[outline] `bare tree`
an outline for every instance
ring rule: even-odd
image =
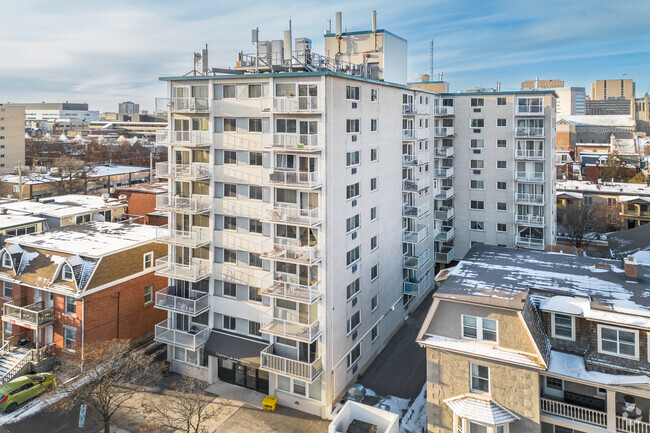
[[[105,433],[110,433],[110,422],[113,415],[120,409],[129,410],[128,402],[142,387],[154,384],[160,376],[160,368],[150,357],[141,352],[131,352],[129,340],[113,340],[87,344],[83,364],[75,359],[65,360],[61,368],[61,374],[67,376],[80,376],[78,381],[71,383],[62,382],[58,386],[58,390],[66,393],[66,396],[50,407],[55,411],[61,409],[68,411],[80,404],[85,404],[98,413],[103,419]]]
[[[574,246],[578,248],[583,248],[603,234],[609,231],[620,229],[620,218],[617,207],[604,204],[589,205],[584,203],[576,203],[568,205],[563,209],[558,209],[558,225],[561,232],[566,233]]]
[[[52,163],[49,173],[45,174],[37,173],[32,173],[30,176],[45,183],[53,185],[57,195],[80,193],[85,192],[87,179],[88,175],[92,172],[93,167],[86,164],[83,161],[70,156],[65,155],[56,158]]]
[[[221,412],[223,408],[221,404],[214,402],[215,398],[208,396],[206,390],[210,384],[206,381],[189,376],[184,376],[179,383],[172,384],[172,391],[164,395],[163,404],[144,404],[145,408],[155,414],[157,421],[145,427],[142,431],[157,431],[168,429],[175,432],[192,433],[206,433],[210,431],[204,426],[208,421],[217,417]]]

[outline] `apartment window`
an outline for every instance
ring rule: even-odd
[[[371,102],[378,102],[378,89],[371,89]]]
[[[235,85],[231,84],[227,84],[229,85],[223,85],[223,91],[222,89],[224,99],[228,99],[235,98],[236,96],[236,89]]]
[[[360,120],[358,119],[347,119],[346,122],[346,132],[349,133],[359,133],[360,129]]]
[[[482,139],[471,139],[470,142],[470,148],[477,149],[483,149],[484,147],[484,140]]]
[[[497,161],[496,166],[497,169],[506,169],[507,167],[507,161]]]
[[[89,222],[91,217],[91,214],[86,214],[84,215],[80,215],[76,216],[76,224],[81,224],[87,222]]]
[[[4,281],[3,284],[3,295],[2,293],[3,298],[8,299],[12,299],[13,295],[13,284],[9,282]]]
[[[470,168],[473,169],[483,169],[484,167],[484,160],[470,160]]]
[[[11,336],[13,333],[13,324],[8,322],[6,322],[4,332],[9,336]]]
[[[262,335],[260,331],[261,327],[260,323],[258,322],[250,321],[248,322],[249,326],[249,332],[248,330],[249,335],[251,335],[261,337]]]
[[[262,119],[257,118],[259,119],[249,119],[249,132],[262,132]]]
[[[377,309],[378,305],[378,295],[374,295],[371,299],[371,311],[373,311]]]
[[[563,380],[556,378],[547,376],[546,379],[546,387],[549,388],[559,390],[561,391],[564,390],[563,385]]]
[[[237,163],[236,151],[224,151],[224,164],[231,164],[236,165]]]
[[[297,124],[295,119],[276,119],[276,132],[281,133],[296,133],[297,131],[296,126]]]
[[[145,287],[144,288],[144,304],[145,306],[149,304],[153,301],[153,285],[149,285]]]
[[[496,228],[497,232],[506,232],[507,230],[506,224],[504,223],[497,223]]]
[[[347,286],[346,290],[347,296],[347,300],[349,300],[360,291],[360,281],[358,277],[357,279],[348,285]]]
[[[248,292],[248,300],[253,302],[262,303],[262,297],[260,289],[256,287],[250,287],[249,285]]]
[[[638,331],[634,331],[606,326],[604,325],[598,325],[599,339],[599,352],[604,353],[613,354],[618,356],[634,358],[638,358]]]
[[[237,294],[237,287],[235,283],[225,282],[223,282],[223,296],[229,297],[236,298]]]
[[[553,327],[552,328],[552,336],[555,338],[574,340],[574,323],[575,318],[572,316],[560,314],[553,313],[552,316]]]
[[[357,361],[360,358],[361,354],[360,343],[358,343],[350,352],[347,356],[347,368],[350,369]]]
[[[360,249],[359,246],[358,246],[347,252],[347,266],[349,266],[359,260],[359,253]]]
[[[377,189],[377,178],[375,177],[376,178],[371,178],[370,187],[371,191],[376,191]]]
[[[372,148],[371,150],[370,148],[370,152],[371,158],[370,156],[371,162],[374,162],[378,160],[378,149],[376,148]]]
[[[65,314],[74,316],[75,314],[76,316],[76,301],[75,297],[65,296]]]
[[[73,273],[72,268],[69,264],[65,264],[63,265],[62,274],[62,280],[67,281],[73,281]]]
[[[506,148],[507,146],[507,141],[504,139],[499,139],[498,141],[497,139],[497,143],[496,147],[499,148]]]
[[[293,382],[293,393],[299,395],[305,396],[307,387],[305,382],[294,379]]]
[[[497,121],[496,126],[499,127],[506,127],[507,125],[507,119],[503,118],[498,118]]]
[[[483,231],[484,229],[484,222],[482,221],[471,221],[470,224],[470,229],[472,230]]]
[[[236,198],[237,195],[236,186],[235,184],[224,184],[223,189],[224,187],[224,197]]]
[[[356,165],[359,165],[360,161],[360,156],[359,158],[360,152],[358,151],[355,151],[351,152],[347,152],[346,159],[346,166],[348,167]]]
[[[237,127],[236,125],[237,123],[235,118],[224,118],[223,121],[223,131],[226,132],[235,132],[237,131]]]
[[[351,217],[346,220],[346,233],[348,233],[359,228],[360,224],[360,215],[358,214]]]
[[[235,231],[237,230],[236,217],[224,216],[224,230],[230,230]]]
[[[484,119],[471,119],[470,122],[470,127],[473,128],[483,128],[484,126]]]
[[[496,189],[499,190],[505,190],[507,189],[507,185],[506,182],[500,181],[499,180],[496,184]]]
[[[484,188],[484,181],[480,180],[470,180],[470,189],[474,189],[483,190]]]
[[[254,200],[263,200],[263,188],[260,186],[249,186],[249,199]]]
[[[360,325],[360,311],[358,311],[352,315],[347,321],[347,333],[349,334]]]
[[[470,208],[474,210],[484,210],[484,201],[475,200],[471,200],[470,203]]]
[[[234,250],[229,249],[225,249],[223,250],[224,260],[222,260],[226,263],[231,263],[235,264],[237,262],[236,255],[236,251]]]
[[[358,86],[352,86],[348,85],[347,87],[346,85],[346,99],[350,100],[354,100],[358,101],[360,98],[360,87]]]
[[[262,95],[262,88],[261,84],[250,84],[252,85],[248,85],[248,97],[251,98],[260,98]]]
[[[506,98],[504,97],[498,97],[497,100],[496,105],[499,106],[505,106],[506,104]]]
[[[64,350],[71,352],[75,352],[76,346],[76,328],[73,328],[65,326],[63,328],[64,333],[63,337],[64,341]]]
[[[377,219],[377,207],[372,207],[370,211],[370,217],[371,221],[373,221]]]
[[[3,255],[2,260],[2,266],[6,268],[12,268],[12,262],[11,257],[9,253],[5,252]]]
[[[507,209],[507,203],[505,202],[497,202],[496,205],[496,210],[499,211],[506,211]]]
[[[378,238],[377,236],[373,236],[371,239],[371,251],[372,251],[378,248]]]
[[[235,330],[236,328],[236,318],[229,316],[224,315],[223,318],[223,328],[229,330]]]
[[[463,338],[485,341],[497,342],[497,320],[465,315],[462,315],[463,334]]]
[[[263,230],[261,221],[257,219],[249,219],[249,232],[253,233],[262,234]]]
[[[349,199],[357,197],[360,195],[360,190],[359,183],[354,183],[356,184],[348,185],[346,188],[346,198]]]
[[[376,325],[372,328],[371,333],[371,341],[375,341],[378,337],[378,325]]]
[[[482,98],[471,98],[470,103],[471,107],[483,107],[484,105],[484,99]]]
[[[371,281],[376,279],[378,276],[378,265],[374,265],[371,269]]]
[[[150,252],[143,255],[143,269],[146,270],[152,268],[154,260],[153,252]]]
[[[262,268],[263,266],[262,260],[260,254],[254,253],[249,253],[249,266],[258,268]]]
[[[472,392],[476,392],[489,393],[489,368],[485,366],[480,365],[471,363],[470,366],[471,386],[470,387]]]
[[[378,119],[371,119],[371,129],[370,127],[371,132],[377,132],[378,130]]]
[[[263,157],[261,152],[250,152],[249,155],[249,165],[254,166],[262,166],[263,164]]]

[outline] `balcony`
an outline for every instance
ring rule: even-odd
[[[516,107],[515,114],[518,116],[525,116],[529,115],[542,116],[544,115],[544,107],[540,105],[517,105]]]
[[[425,177],[417,180],[413,180],[403,179],[403,185],[402,190],[409,192],[417,192],[429,187],[429,179]]]
[[[262,258],[272,260],[312,265],[321,261],[320,246],[316,244],[312,246],[303,246],[286,242],[279,242],[271,243],[272,239],[267,239],[262,246]]]
[[[434,219],[444,221],[446,221],[450,219],[454,216],[455,212],[453,207],[442,206],[435,210],[434,215]]]
[[[156,131],[156,145],[175,145],[185,147],[200,147],[209,146],[211,143],[211,133],[208,131],[172,131],[168,129],[165,129]]]
[[[515,137],[535,137],[544,138],[544,128],[536,127],[515,127]]]
[[[532,182],[544,182],[544,172],[519,171],[516,171],[515,177],[517,181]]]
[[[428,263],[431,257],[429,249],[426,249],[423,253],[418,256],[408,253],[404,254],[403,259],[403,267],[405,268],[417,270],[417,269],[421,269],[424,265]]]
[[[420,165],[425,164],[430,162],[430,158],[428,153],[423,152],[416,155],[410,154],[402,154],[402,166],[410,166],[414,167]]]
[[[416,114],[415,111],[414,103],[410,102],[412,103],[403,103],[402,106],[402,114],[405,115],[412,115]]]
[[[429,204],[430,203],[426,202],[422,204],[417,206],[403,205],[402,212],[402,216],[407,217],[415,217],[419,218],[425,215],[429,212],[430,208]]]
[[[437,137],[442,137],[453,136],[454,134],[454,127],[435,127],[434,130],[434,136]]]
[[[210,200],[208,196],[200,195],[195,195],[191,197],[179,197],[161,194],[156,196],[156,209],[162,211],[185,213],[192,214],[197,214],[209,212],[210,208]]]
[[[168,162],[156,163],[156,177],[178,179],[190,181],[195,181],[209,179],[211,176],[211,168],[210,164],[206,163],[176,164]]]
[[[194,226],[187,231],[170,229],[168,225],[165,225],[156,227],[156,239],[158,242],[195,248],[205,245],[211,242],[212,238],[210,228],[206,227]]]
[[[436,106],[434,111],[435,115],[440,116],[450,116],[454,115],[454,107],[452,106]]]
[[[544,238],[537,238],[521,236],[518,235],[516,238],[516,246],[529,249],[545,250]]]
[[[434,153],[435,157],[444,158],[449,158],[454,156],[454,148],[451,146],[437,146],[435,147],[434,148]]]
[[[444,179],[451,178],[454,174],[454,168],[452,167],[445,167],[441,168],[435,168],[434,171],[434,177],[440,179]]]
[[[276,307],[272,307],[261,315],[261,332],[280,336],[298,340],[305,342],[311,343],[321,334],[320,323],[317,318],[310,323],[302,323],[299,312]]]
[[[290,187],[306,188],[313,189],[321,186],[320,176],[318,171],[312,172],[305,172],[281,170],[276,168],[270,175],[269,181],[271,184]]]
[[[403,282],[403,293],[408,295],[417,296],[422,293],[426,292],[431,286],[431,278],[430,274],[426,274],[420,281],[414,278],[406,278]]]
[[[316,134],[301,134],[277,133],[273,135],[272,148],[277,149],[296,151],[319,151],[324,149],[324,138]]]
[[[45,309],[43,301],[41,301],[24,306],[17,306],[18,300],[13,300],[8,302],[4,303],[2,320],[9,323],[29,329],[37,329],[42,326],[51,322],[54,320],[54,312],[52,307]]]
[[[435,197],[435,199],[440,200],[446,200],[452,198],[454,195],[454,187],[448,186],[450,187],[443,186],[440,191]]]
[[[447,248],[435,253],[435,261],[439,263],[449,264],[454,258],[454,254],[455,254],[454,248]]]
[[[544,152],[542,148],[537,150],[533,149],[516,149],[516,153],[515,155],[516,159],[527,160],[544,160]]]
[[[315,226],[322,222],[320,215],[320,208],[318,207],[310,209],[303,209],[297,206],[291,206],[279,203],[266,209],[262,220],[274,223],[298,225]]]
[[[454,227],[448,226],[442,226],[441,229],[440,233],[436,236],[435,241],[440,242],[448,242],[452,239],[454,238],[455,234]]]
[[[402,132],[402,140],[405,141],[413,141],[416,139],[415,136],[415,130],[413,129],[403,129]]]
[[[285,97],[269,97],[261,99],[261,111],[265,113],[269,112],[278,113],[321,113],[323,110],[323,101],[316,96],[287,96]]]
[[[264,295],[284,299],[311,304],[321,298],[323,294],[320,283],[319,281],[313,281],[309,286],[280,279],[276,279],[273,283],[271,287],[263,288],[262,291]]]
[[[210,302],[208,293],[198,292],[194,292],[192,298],[187,298],[179,296],[176,296],[177,288],[170,286],[156,292],[155,299],[155,307],[160,309],[185,314],[194,317],[206,311],[210,308]]]
[[[169,258],[169,256],[166,256],[155,261],[156,267],[155,274],[164,277],[183,280],[184,281],[197,282],[211,275],[211,261],[204,259],[192,258],[189,264],[176,263]]]
[[[539,226],[544,226],[544,216],[536,215],[529,215],[531,214],[524,215],[516,214],[516,223],[520,225]]]
[[[201,324],[192,323],[189,330],[185,331],[173,328],[169,320],[164,321],[155,325],[155,335],[154,339],[159,342],[188,349],[194,351],[204,345],[208,340],[210,332],[210,327]]]
[[[607,427],[607,414],[604,412],[558,401],[542,397],[540,400],[540,410],[541,412],[569,419],[576,421],[583,422],[603,427]]]
[[[260,363],[261,369],[274,373],[306,381],[310,383],[317,379],[323,371],[322,360],[320,356],[315,359],[312,363],[294,360],[276,354],[272,344],[261,352]]]
[[[544,204],[544,194],[516,193],[515,201],[520,204],[537,204],[539,205]]]
[[[191,98],[156,98],[156,111],[187,113],[210,113],[210,100],[207,98],[197,98],[193,97]]]
[[[418,224],[415,231],[410,231],[406,229],[403,230],[402,235],[403,242],[407,243],[418,244],[426,239],[430,236],[429,225],[422,224]]]

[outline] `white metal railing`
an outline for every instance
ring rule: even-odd
[[[516,193],[516,200],[518,203],[522,203],[543,204],[544,202],[544,195],[542,194],[519,193],[518,193]]]
[[[414,255],[410,255],[409,253],[404,254],[403,259],[403,266],[407,268],[415,269],[419,269],[430,260],[431,257],[429,249],[426,249],[423,253],[418,256]]]
[[[430,162],[430,158],[428,153],[420,153],[416,155],[410,154],[402,154],[402,165],[407,166],[415,166],[425,164]]]
[[[174,287],[167,287],[156,292],[155,299],[155,307],[162,309],[190,315],[194,317],[210,308],[210,303],[209,296],[207,293],[203,294],[202,292],[194,292],[194,295],[200,294],[200,296],[193,298],[186,298],[175,295],[177,289]]]
[[[516,108],[516,114],[519,115],[523,115],[534,114],[538,115],[544,113],[544,107],[540,105],[517,105]]]
[[[276,279],[271,286],[263,289],[262,290],[265,295],[307,303],[312,303],[321,297],[323,293],[321,288],[320,281],[314,281],[309,286],[280,279]]]
[[[454,155],[454,148],[451,146],[437,146],[435,147],[434,148],[434,155],[437,157],[446,158],[453,157]]]
[[[423,190],[429,186],[429,178],[422,178],[415,180],[403,179],[403,184],[402,189],[403,191],[416,192]]]
[[[449,207],[443,206],[441,207],[440,207],[434,211],[434,219],[446,221],[453,217],[455,213],[454,207]]]
[[[289,171],[276,168],[270,175],[269,183],[289,186],[293,186],[314,188],[321,185],[319,171],[309,172]]]
[[[423,216],[429,212],[430,208],[429,203],[427,202],[417,206],[407,205],[403,205],[402,212],[403,217],[415,217],[419,218]]]
[[[558,401],[541,397],[540,400],[540,411],[546,413],[577,421],[583,422],[596,425],[603,427],[607,427],[607,414],[604,412]]]
[[[402,106],[402,114],[405,115],[411,114],[415,114],[414,104],[412,103],[403,103]]]
[[[32,351],[27,351],[24,355],[20,357],[16,363],[5,373],[0,378],[0,385],[3,385],[12,380],[25,365],[31,361],[32,357]]]
[[[446,168],[435,168],[434,171],[434,177],[437,178],[443,178],[441,179],[452,177],[454,174],[454,168],[452,167],[448,167]]]
[[[521,171],[516,171],[516,180],[521,181],[532,181],[530,182],[539,181],[543,181],[544,179],[544,172]]]
[[[281,133],[274,133],[272,141],[272,147],[277,149],[300,150],[312,151],[315,150],[322,150],[324,143],[324,139],[317,134],[303,134]]]
[[[544,216],[527,214],[525,215],[517,214],[516,217],[516,222],[519,224],[544,225]]]
[[[169,162],[156,163],[156,177],[168,177],[181,179],[194,180],[209,178],[211,174],[211,164],[205,163],[177,164]]]
[[[618,432],[631,433],[650,433],[650,423],[644,421],[638,420],[634,420],[629,418],[625,418],[621,416],[616,416],[616,428]]]
[[[323,112],[323,103],[318,96],[286,96],[284,97],[273,97],[261,98],[261,108],[262,112],[288,113],[307,112]]]
[[[226,132],[222,133],[214,133],[214,144],[216,148],[221,148],[231,150],[264,151],[267,148],[271,148],[272,134],[266,133],[247,133],[241,132],[233,133]]]
[[[402,140],[407,141],[415,140],[415,133],[413,129],[402,129]]]
[[[274,354],[273,346],[272,345],[262,350],[260,358],[260,365],[262,369],[307,381],[311,383],[322,373],[323,369],[321,356],[311,363],[294,360]]]
[[[442,137],[455,135],[454,134],[454,127],[435,127],[434,130],[434,135],[438,137]]]
[[[453,238],[455,234],[454,227],[444,226],[442,226],[441,229],[440,233],[436,236],[435,240],[439,242],[447,242]]]
[[[164,129],[156,131],[156,144],[169,145],[173,145],[171,144],[187,147],[191,147],[206,146],[211,144],[211,133],[208,131],[173,131],[169,129]]]
[[[210,211],[210,200],[208,196],[201,195],[197,195],[190,197],[179,197],[161,194],[156,196],[156,209],[163,211],[168,211],[190,213],[200,213]]]
[[[537,238],[521,236],[517,236],[516,240],[516,244],[523,247],[527,248],[536,249],[544,249],[544,238]]]
[[[455,192],[453,187],[441,187],[440,193],[436,194],[435,199],[440,200],[445,200],[450,198],[454,196]]]
[[[422,115],[426,115],[430,114],[431,110],[431,109],[429,104],[425,104],[415,103],[413,107],[415,112],[415,114]]]
[[[403,284],[403,293],[406,294],[416,296],[426,291],[430,287],[431,283],[431,279],[430,274],[426,274],[420,281],[414,278],[408,278],[404,279]]]
[[[300,322],[300,313],[293,311],[272,307],[260,316],[261,325],[261,332],[274,334],[311,342],[317,338],[321,331],[319,319],[317,319],[310,323],[304,323]]]
[[[310,209],[303,209],[295,205],[293,206],[281,203],[277,203],[266,208],[264,219],[272,222],[290,224],[297,224],[313,226],[321,222],[320,212],[320,208],[318,207]]]
[[[210,330],[208,326],[195,323],[191,323],[189,331],[185,331],[173,328],[169,320],[165,320],[162,322],[155,325],[155,335],[154,339],[157,341],[175,346],[187,348],[193,351],[205,344],[209,338]]]
[[[517,149],[516,152],[516,158],[527,159],[543,159],[544,157],[544,153],[543,149]]]
[[[186,281],[196,282],[210,275],[211,271],[210,260],[204,259],[192,258],[189,264],[177,263],[170,259],[168,255],[158,259],[155,261],[156,267],[156,275],[164,276],[170,278],[178,279]]]
[[[544,137],[544,127],[515,127],[515,135],[518,137]]]
[[[416,225],[416,230],[410,231],[404,228],[402,235],[403,242],[410,243],[419,243],[429,237],[429,225],[423,224]]]
[[[451,262],[454,258],[455,251],[454,248],[450,248],[452,249],[443,249],[442,251],[438,252],[435,253],[435,261],[439,263],[443,263],[447,264]]]
[[[436,106],[435,109],[435,115],[443,116],[447,116],[454,115],[454,107],[452,106]]]
[[[321,258],[319,245],[307,246],[285,242],[278,240],[272,243],[273,239],[268,239],[262,243],[262,257],[266,259],[282,261],[297,262],[299,263],[310,264],[318,262]]]
[[[192,226],[188,231],[182,230],[170,229],[168,225],[164,225],[162,226],[156,227],[156,240],[160,242],[176,245],[181,245],[196,248],[211,242],[211,231],[209,227]]]
[[[416,139],[421,140],[430,138],[429,128],[416,128],[414,131]]]
[[[156,111],[173,112],[210,112],[210,100],[206,98],[188,97],[186,98],[156,98]]]

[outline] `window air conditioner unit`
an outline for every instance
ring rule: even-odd
[[[481,170],[473,170],[473,174],[478,175],[482,174],[481,173]]]
[[[357,302],[358,302],[358,298],[357,297],[353,298],[353,299],[351,303],[353,307],[356,306]],[[356,331],[355,332],[356,334]]]
[[[351,174],[353,174],[353,175],[357,173],[357,168],[352,168],[351,170]]]
[[[357,141],[357,137],[358,136],[355,135],[351,136],[351,140],[352,142],[356,142]]]
[[[473,132],[476,133],[481,133],[481,129],[473,129]]]
[[[358,103],[356,102],[352,102],[351,107],[353,109],[357,109],[358,105]]]
[[[481,152],[481,150],[479,149],[474,149],[473,152],[475,154],[480,154]]]
[[[358,332],[356,331],[354,331],[352,335],[352,339],[353,341],[356,340],[357,336],[358,336]]]
[[[475,108],[474,107],[473,112],[478,113],[479,113],[481,112],[481,108]]]
[[[351,235],[351,237],[353,240],[357,238],[357,232],[353,232]]]
[[[353,207],[355,207],[357,204],[357,200],[352,200],[351,205]]]
[[[353,273],[357,271],[358,267],[357,263],[356,265],[355,263],[351,268],[351,269]]]

